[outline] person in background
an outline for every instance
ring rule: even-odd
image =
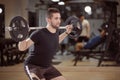
[[[80,38],[74,39],[78,42],[76,43],[81,42],[87,42],[89,40],[90,36],[90,24],[88,20],[84,18],[86,17],[81,13],[78,15],[77,15],[80,20],[82,24],[82,31],[79,37]]]
[[[78,52],[82,49],[84,48],[85,49],[91,49],[97,46],[103,42],[104,42],[104,41],[106,38],[108,31],[108,26],[109,26],[107,22],[105,22],[105,24],[104,22],[98,30],[100,33],[100,34],[95,36],[92,38],[87,41],[89,42],[84,43],[86,42],[80,42],[75,45],[75,51]]]

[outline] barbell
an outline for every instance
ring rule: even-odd
[[[7,29],[10,33],[11,38],[17,42],[24,40],[28,37],[29,33],[30,30],[41,29],[45,27],[29,27],[26,20],[22,17],[21,16],[17,16],[13,18],[10,22],[9,28],[8,26]],[[70,17],[68,17],[65,22],[65,26],[66,25],[72,24],[73,26],[72,32],[68,35],[69,37],[73,39],[74,38],[80,37],[78,36],[81,34],[82,28],[81,21],[80,23],[79,19],[73,16]],[[66,29],[64,26],[63,27],[59,27],[59,29]]]

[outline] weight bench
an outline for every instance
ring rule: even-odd
[[[99,48],[99,49],[96,50],[95,48],[93,49],[84,49],[78,52],[74,52],[75,54],[74,64],[72,65],[76,66],[78,61],[80,60],[81,62],[84,56],[85,57],[88,59],[91,57],[92,58],[98,59],[98,57],[96,57],[101,55],[101,53],[104,53],[103,46],[105,44],[101,44]]]
[[[77,53],[74,60],[75,62],[74,61],[74,66],[76,66],[78,61],[78,60],[82,60],[82,57],[85,56],[88,58],[90,57],[95,58],[99,60],[98,62],[98,66],[97,64],[98,68],[100,66],[120,66],[120,52],[119,54],[120,50],[120,41],[119,43],[120,39],[120,29],[109,29],[108,34],[106,38],[103,42],[101,46],[101,50],[100,48],[97,52],[95,49],[95,47],[96,47],[100,44],[95,45],[93,48],[85,50],[82,50],[78,52]],[[111,64],[113,65],[108,64],[104,65],[106,64],[102,64],[103,61],[113,61],[117,63],[115,64]],[[98,58],[94,56],[96,56],[96,53],[98,57],[99,56]]]
[[[105,38],[101,38],[100,40],[93,45],[90,46],[89,49],[83,49],[77,52],[72,52],[76,54],[75,55],[74,64],[72,65],[76,66],[78,61],[81,60],[82,60],[83,57],[86,56],[88,60],[89,58],[90,57],[98,59],[98,58],[94,56],[100,56],[102,52],[103,54],[104,52],[104,48],[105,42],[104,44]],[[97,49],[95,48],[99,48],[100,49]],[[100,47],[98,47],[98,46],[99,46]]]

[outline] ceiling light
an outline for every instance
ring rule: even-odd
[[[54,2],[59,2],[61,0],[50,0]]]
[[[66,4],[62,1],[58,2],[58,5],[64,5]]]
[[[91,12],[91,7],[90,6],[86,6],[84,10],[86,11],[84,12]]]
[[[3,11],[1,7],[0,9],[0,13],[4,12]]]
[[[91,7],[90,6],[86,6],[84,9],[86,13],[88,13],[90,16],[92,14]]]

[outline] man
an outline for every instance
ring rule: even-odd
[[[82,31],[79,38],[75,40],[78,42],[83,42],[81,41],[87,42],[89,40],[90,36],[90,25],[88,20],[86,19],[85,18],[83,14],[78,14],[80,15],[77,15],[80,20],[82,24]]]
[[[59,46],[59,43],[62,42],[63,39],[70,33],[72,29],[72,25],[67,25],[66,27],[66,31],[60,35],[59,34],[58,29],[61,22],[61,16],[59,10],[55,8],[49,8],[47,12],[47,14],[46,18],[47,24],[46,28],[41,29],[36,31],[31,34],[29,38],[23,41],[19,42],[18,46],[19,48],[19,50],[23,51],[27,49],[32,45],[34,44],[34,53],[31,53],[28,57],[25,62],[25,70],[28,75],[30,79],[31,80],[65,80],[65,79],[59,71],[54,67],[53,67],[51,63],[52,63],[52,59],[57,50]]]
[[[105,40],[106,36],[106,28],[105,30],[104,28],[100,30],[100,35],[98,35],[90,39],[89,40],[89,41],[85,43],[86,42],[80,42],[75,45],[75,51],[78,52],[83,48],[86,49],[91,49],[97,46]],[[101,26],[103,26],[107,25],[105,24],[103,25]]]

